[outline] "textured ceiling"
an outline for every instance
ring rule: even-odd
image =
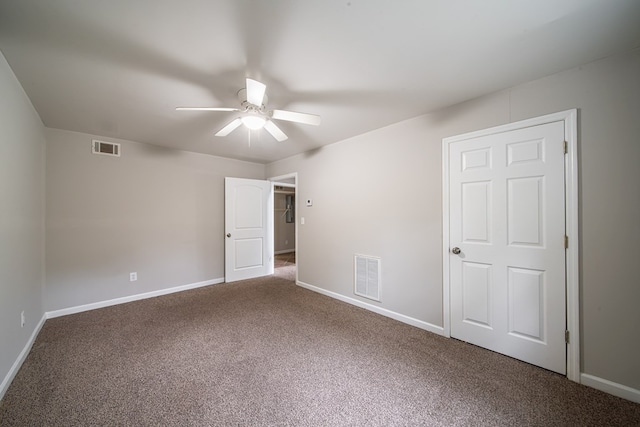
[[[46,126],[233,158],[266,163],[335,142],[418,115],[640,46],[640,0],[397,0],[289,0],[109,0],[0,0],[0,48],[34,105]],[[266,83],[270,107],[322,115],[320,127],[278,121],[278,125],[290,138],[279,144],[264,130],[251,133],[241,127],[225,138],[213,136],[239,113],[174,111],[177,106],[238,107],[237,93],[247,76]]]

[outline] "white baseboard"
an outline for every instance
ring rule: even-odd
[[[636,389],[620,384],[588,374],[581,373],[581,382],[582,384],[599,390],[633,402],[640,403],[640,390]]]
[[[27,357],[46,319],[46,315],[44,314],[34,329],[29,339],[20,353],[18,357],[5,377],[0,385],[0,399],[1,401],[10,385]]]
[[[300,281],[296,281],[297,285],[310,290],[330,297],[359,307],[410,325],[440,335],[444,336],[444,328],[440,326],[434,325],[396,312],[371,304],[327,290]]]
[[[277,255],[289,253],[294,253],[295,251],[295,249],[284,249],[286,250],[274,251],[274,255]]]
[[[222,283],[224,282],[224,277],[210,280],[173,287],[155,291],[118,298],[84,305],[51,311],[45,313],[47,319],[49,319],[82,312],[111,306],[135,301],[169,294],[188,290],[211,285]]]

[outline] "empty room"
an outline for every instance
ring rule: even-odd
[[[396,0],[186,0],[0,0],[0,426],[162,425],[181,426],[243,425],[340,426],[443,425],[640,425],[640,280],[633,267],[640,233],[640,3],[635,0]]]

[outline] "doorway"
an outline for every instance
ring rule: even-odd
[[[269,178],[273,185],[274,201],[273,228],[274,275],[290,281],[297,281],[297,223],[296,219],[297,205],[297,199],[296,194],[297,188],[297,174],[290,174],[277,177]]]
[[[572,110],[507,125],[443,139],[443,309],[445,334],[567,375],[570,380],[579,381],[577,180],[576,132],[577,128],[576,111]]]

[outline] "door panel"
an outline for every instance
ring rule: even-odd
[[[491,304],[492,300],[491,292],[493,287],[492,282],[491,265],[485,264],[466,262],[462,262],[463,271],[462,275],[463,321],[469,323],[484,327],[491,328],[492,324],[491,318],[492,310]]]
[[[462,183],[462,240],[465,242],[486,243],[490,243],[492,218],[491,207],[492,191],[492,183],[489,181],[481,182]]]
[[[546,124],[449,143],[449,233],[451,245],[461,248],[459,254],[450,253],[450,311],[452,336],[561,373],[566,373],[565,315],[564,188],[564,122]]]
[[[544,272],[536,270],[508,267],[508,284],[509,304],[508,308],[509,316],[509,333],[511,334],[544,342],[544,326],[545,322],[544,307]]]
[[[272,185],[268,181],[234,178],[225,178],[225,281],[229,282],[273,274],[273,243],[272,228],[268,225],[273,223],[273,206]]]
[[[256,183],[248,183],[236,183],[233,191],[235,191],[235,227],[237,230],[246,229],[259,229],[264,226],[263,221],[264,212],[263,211],[263,194],[264,188]]]
[[[255,267],[261,267],[263,264],[263,252],[264,238],[260,237],[261,238],[247,238],[243,239],[235,238],[235,270]]]
[[[524,178],[509,179],[507,182],[508,188],[507,202],[508,208],[507,228],[509,245],[519,245],[542,246],[542,235],[544,212],[543,213],[542,201],[544,197],[543,190],[543,181],[544,177],[528,177]]]

